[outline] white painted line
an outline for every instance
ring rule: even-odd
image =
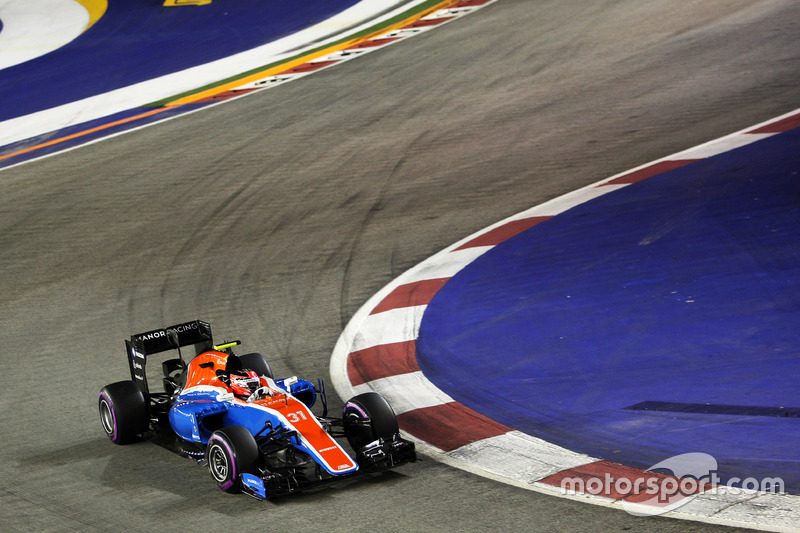
[[[334,42],[349,34],[354,34],[393,17],[425,1],[421,0],[364,0],[333,17],[297,33],[267,44],[226,58],[112,91],[46,110],[0,122],[0,146],[2,146],[75,125],[95,120],[195,89],[267,65],[290,58],[302,53]],[[17,0],[6,0],[13,4]]]

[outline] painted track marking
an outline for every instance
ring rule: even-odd
[[[81,145],[82,140],[100,132],[121,128],[125,131],[113,132],[114,135],[175,117],[176,110],[181,114],[197,111],[197,105],[213,105],[292,81],[370,52],[378,50],[412,36],[435,28],[471,13],[497,0],[445,0],[409,15],[394,23],[375,29],[371,33],[346,40],[274,65],[192,93],[155,103],[154,108],[124,119],[100,125],[30,146],[16,149],[11,148],[8,153],[0,155],[0,169],[24,163],[35,158],[37,154],[48,148],[72,149]],[[141,125],[142,119],[153,117],[165,111],[170,111],[172,116]],[[90,141],[97,142],[107,137]]]
[[[560,487],[564,478],[610,477],[614,479],[659,479],[660,475],[577,453],[495,423],[457,403],[425,378],[416,361],[416,341],[427,304],[435,294],[431,287],[442,286],[452,276],[497,244],[546,219],[564,212],[575,206],[661,173],[743,146],[800,126],[800,109],[772,120],[613,176],[510,217],[454,244],[404,273],[368,300],[355,314],[339,338],[332,355],[330,372],[337,392],[343,399],[371,389],[383,394],[396,409],[404,433],[419,444],[420,450],[443,462],[484,476],[527,489],[645,514],[663,511],[664,505],[614,492],[564,494]],[[679,505],[666,516],[727,525],[753,527],[775,531],[796,531],[800,520],[800,496],[718,488],[701,487],[688,502],[670,502]]]
[[[107,5],[105,0],[35,0],[17,1],[5,0],[0,2],[0,20],[2,24],[0,31],[0,70],[25,62],[53,51],[72,41],[89,28],[104,14]]]

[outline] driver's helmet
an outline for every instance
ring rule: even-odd
[[[250,396],[254,391],[260,387],[260,379],[256,372],[249,370],[243,370],[230,374],[230,385],[233,390],[234,395],[240,396],[246,398]]]

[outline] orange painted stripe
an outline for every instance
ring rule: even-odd
[[[182,105],[207,101],[215,96],[252,82],[293,69],[317,58],[338,51],[357,46],[362,43],[415,22],[432,13],[458,3],[456,0],[449,0],[439,3],[429,8],[393,25],[381,29],[369,35],[347,41],[263,71],[236,80],[222,85],[168,102],[166,106],[154,109],[145,113],[93,128],[0,156],[0,161],[75,139],[117,126],[151,116]]]
[[[51,146],[107,129],[153,115],[167,110],[170,108],[158,108],[153,110],[131,117],[93,128],[63,137],[59,138],[21,150],[0,156],[0,160],[2,160],[20,155]]]

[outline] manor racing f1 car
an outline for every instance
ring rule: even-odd
[[[317,385],[296,377],[275,379],[267,360],[258,352],[237,356],[231,351],[240,341],[214,346],[210,324],[197,320],[133,336],[126,344],[131,380],[112,383],[101,390],[99,397],[100,418],[106,435],[116,444],[126,444],[145,437],[207,466],[215,482],[225,492],[243,492],[260,499],[287,494],[325,482],[362,473],[386,470],[416,459],[414,444],[401,438],[394,412],[382,396],[371,391],[346,401],[341,418],[328,417],[324,385],[321,379]],[[150,391],[146,364],[154,354],[177,351],[177,358],[163,359],[160,374],[163,391]],[[334,437],[345,437],[355,454],[348,453]],[[187,362],[180,349],[192,345],[195,354]],[[321,403],[322,415],[315,415],[310,408]]]

